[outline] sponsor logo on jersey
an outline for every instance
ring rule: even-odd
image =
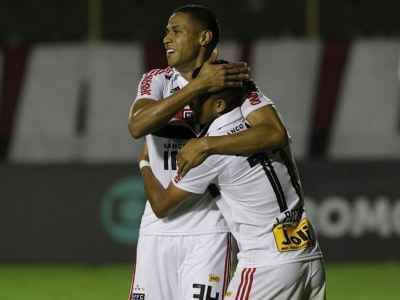
[[[182,176],[181,176],[177,174],[174,178],[174,182],[177,183],[182,179]]]
[[[251,105],[256,105],[261,103],[261,101],[257,92],[251,92],[248,94],[248,98]]]
[[[153,77],[167,72],[170,72],[169,68],[165,69],[154,69],[144,75],[144,77],[141,82],[140,85],[140,92],[141,96],[146,95],[151,95],[151,84]]]
[[[278,250],[278,251],[283,252],[304,249],[312,246],[315,241],[315,236],[311,224],[307,218],[305,218],[297,224],[292,225],[280,224],[273,228],[273,232]]]
[[[192,118],[193,116],[193,112],[191,108],[189,107],[185,107],[183,110],[175,114],[175,118],[179,120],[187,120]]]
[[[230,130],[228,133],[229,134],[234,134],[238,132],[243,131],[246,127],[244,123],[239,123],[241,124],[237,125],[231,129]]]
[[[299,223],[303,215],[304,209],[303,207],[299,207],[294,209],[288,210],[283,213],[283,217],[281,219],[277,218],[276,217],[276,222],[275,226],[279,224],[291,225]]]

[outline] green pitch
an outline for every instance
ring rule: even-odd
[[[0,300],[7,300],[126,300],[130,283],[131,269],[129,265],[92,266],[71,264],[67,265],[20,265],[2,264],[0,268]],[[400,299],[400,287],[399,283],[400,273],[400,264],[331,264],[327,266],[328,286],[328,300],[391,300]]]

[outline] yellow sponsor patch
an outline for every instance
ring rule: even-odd
[[[306,217],[297,224],[291,225],[283,224],[279,224],[274,227],[273,232],[278,250],[282,252],[304,249],[309,247],[313,245],[315,240],[313,230],[311,224]]]
[[[228,297],[232,296],[233,292],[231,291],[226,291],[225,296]]]
[[[220,281],[220,277],[219,276],[214,274],[210,274],[208,279],[210,283],[211,282],[218,282]]]

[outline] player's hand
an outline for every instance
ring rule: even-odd
[[[182,177],[186,175],[189,170],[201,164],[209,155],[207,151],[208,147],[206,138],[195,138],[197,139],[192,139],[188,141],[185,145],[179,152],[177,156],[178,175]]]
[[[139,152],[138,157],[137,159],[138,163],[142,160],[150,161],[149,160],[147,144],[145,143],[141,151]]]
[[[238,87],[242,86],[243,80],[248,80],[250,77],[250,70],[247,63],[243,62],[224,64],[214,64],[218,57],[218,49],[216,48],[212,53],[209,59],[203,64],[199,73],[195,80],[198,80],[204,89],[204,92],[210,93],[215,92],[227,87]]]

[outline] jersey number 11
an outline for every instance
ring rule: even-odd
[[[164,150],[164,170],[176,170],[177,168],[176,158],[178,153],[178,151],[170,151],[166,150],[165,152]]]

